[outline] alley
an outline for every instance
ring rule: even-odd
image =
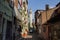
[[[59,1],[55,0],[57,1],[53,0],[47,0],[49,1],[45,0],[0,0],[0,40],[60,40],[60,0]]]
[[[22,39],[19,40],[42,40],[36,32],[32,33],[28,33],[30,34],[26,37],[28,38]]]

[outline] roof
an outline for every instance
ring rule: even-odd
[[[56,6],[56,7],[60,5],[60,1]]]
[[[55,11],[55,10],[59,9],[60,6],[58,6],[51,9],[47,10],[46,10],[41,13],[42,15],[42,23],[43,25],[46,21],[50,20],[51,16],[52,18],[52,15],[56,14]]]

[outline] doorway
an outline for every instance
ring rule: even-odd
[[[6,40],[12,40],[12,22],[11,21],[7,21],[7,25],[6,34]]]

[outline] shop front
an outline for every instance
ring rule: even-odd
[[[12,15],[12,11],[13,13],[12,9],[6,1],[1,1],[0,6],[1,6],[0,9],[0,33],[1,37],[0,35],[0,40],[12,40],[12,20],[13,22]]]

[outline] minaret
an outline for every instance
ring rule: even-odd
[[[33,28],[32,23],[32,9],[30,7],[29,16],[30,24],[30,28]]]

